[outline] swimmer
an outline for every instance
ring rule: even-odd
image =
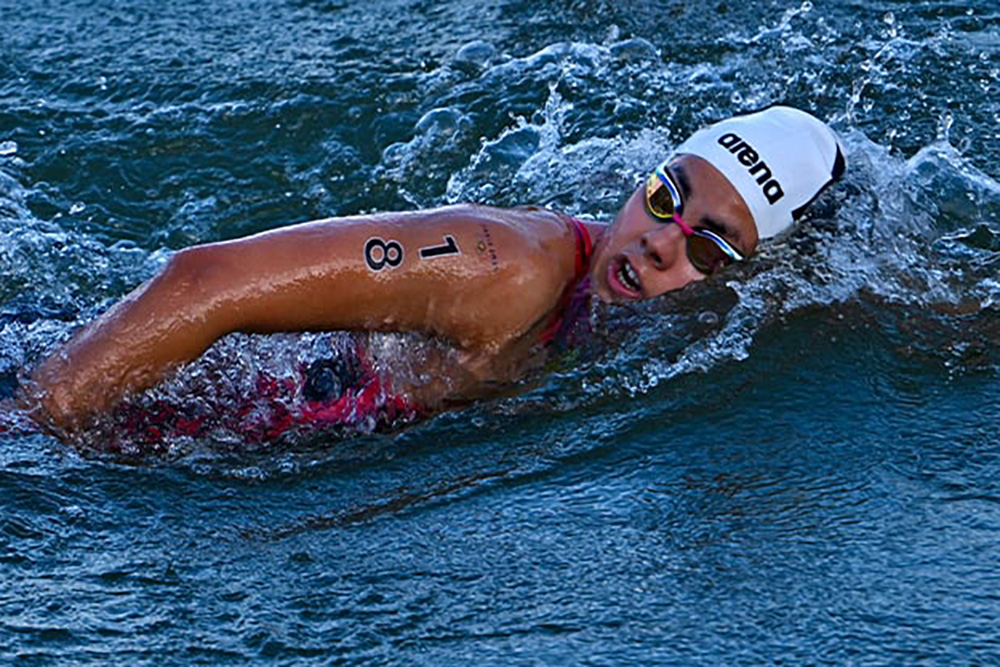
[[[692,135],[629,196],[611,225],[580,221],[562,213],[535,207],[500,209],[466,204],[418,212],[380,213],[302,223],[235,240],[190,247],[173,255],[162,272],[117,303],[39,365],[22,391],[21,402],[43,426],[62,436],[85,427],[90,420],[115,407],[126,396],[155,385],[173,369],[200,356],[215,340],[232,332],[256,333],[347,330],[419,332],[444,340],[460,352],[462,381],[410,388],[406,400],[429,407],[476,394],[476,387],[504,385],[521,378],[540,348],[558,337],[571,301],[581,293],[614,303],[649,299],[710,276],[753,255],[759,241],[786,231],[820,192],[844,172],[845,162],[835,133],[808,113],[777,105],[763,111],[719,122]]]

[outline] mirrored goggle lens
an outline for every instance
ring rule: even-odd
[[[709,275],[743,257],[730,248],[731,253],[722,247],[719,241],[711,235],[705,234],[702,230],[697,230],[694,235],[687,238],[686,252],[689,259],[694,267],[699,271]]]
[[[662,219],[669,219],[673,217],[675,213],[677,205],[675,201],[675,196],[658,172],[662,171],[657,169],[657,172],[652,173],[647,180],[646,189],[646,200],[649,211],[655,216]]]

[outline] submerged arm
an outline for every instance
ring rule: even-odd
[[[64,348],[43,362],[33,375],[33,393],[46,414],[40,416],[62,429],[78,426],[88,417],[113,407],[124,394],[154,385],[176,366],[197,357],[221,336],[234,331],[257,332],[352,329],[428,332],[469,350],[495,351],[523,336],[548,314],[573,271],[572,241],[565,228],[550,217],[528,220],[524,214],[474,207],[455,207],[428,212],[357,217],[306,223],[238,240],[195,247],[176,253],[162,273],[140,287],[76,335]]]

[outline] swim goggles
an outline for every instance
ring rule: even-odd
[[[686,238],[686,255],[695,269],[704,274],[711,275],[721,268],[735,261],[741,261],[745,258],[724,239],[712,231],[702,228],[693,228],[681,220],[680,213],[683,207],[680,190],[664,163],[655,169],[646,181],[646,208],[652,216],[664,223],[674,222],[680,226]]]

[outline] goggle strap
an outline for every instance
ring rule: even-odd
[[[696,232],[696,230],[683,221],[678,213],[675,212],[672,219],[682,230],[683,234],[687,237],[693,236]]]

